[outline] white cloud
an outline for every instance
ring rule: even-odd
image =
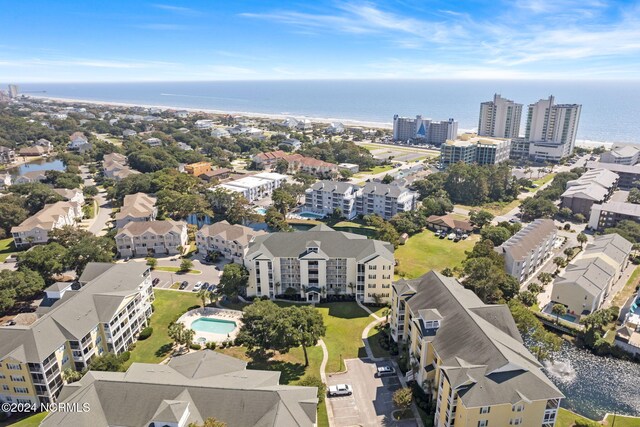
[[[152,6],[156,8],[177,14],[189,16],[192,16],[200,14],[200,12],[194,9],[172,5],[162,4],[153,4]]]

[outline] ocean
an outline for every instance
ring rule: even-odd
[[[460,130],[473,130],[477,128],[480,102],[491,100],[495,92],[524,105],[521,133],[525,133],[526,105],[553,94],[557,103],[578,103],[583,105],[577,139],[604,142],[640,143],[640,109],[637,104],[640,97],[640,81],[498,81],[476,80],[327,80],[307,81],[282,81],[149,82],[145,83],[42,83],[20,84],[22,93],[59,98],[215,110],[238,113],[252,113],[367,122],[390,125],[394,114],[405,116],[421,115],[436,120],[457,119]]]

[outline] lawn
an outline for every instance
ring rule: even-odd
[[[637,266],[633,272],[625,285],[615,296],[612,302],[612,306],[623,307],[625,303],[635,292],[636,287],[640,279],[640,266]]]
[[[375,227],[364,225],[366,224],[356,222],[348,221],[341,221],[330,227],[338,231],[351,232],[349,233],[360,234],[369,237],[374,237],[375,233]]]
[[[172,272],[181,274],[185,274],[185,273],[181,271],[179,267],[161,266],[157,266],[153,268],[156,270],[161,271]],[[200,274],[203,273],[199,270],[192,269],[187,271],[188,274]]]
[[[390,353],[386,350],[381,347],[379,343],[379,337],[384,333],[375,327],[369,330],[368,337],[368,342],[374,357],[391,357]]]
[[[605,419],[608,424],[605,425],[616,427],[640,427],[640,418],[636,417],[629,417],[618,415],[613,415],[609,414]]]
[[[395,257],[398,262],[398,275],[408,278],[415,278],[424,274],[433,269],[440,271],[447,267],[451,268],[461,264],[465,257],[465,251],[471,250],[473,246],[479,239],[479,235],[472,235],[467,239],[456,242],[446,239],[440,239],[436,237],[433,231],[427,230],[415,235],[409,238],[405,244],[398,247],[395,252]]]
[[[16,422],[12,422],[12,420],[4,421],[0,421],[0,427],[10,426],[13,427],[36,427],[40,425],[42,420],[47,416],[47,412],[42,412],[30,416],[25,418],[23,418]]]
[[[589,420],[588,418],[579,415],[563,408],[559,408],[555,426],[558,427],[572,427],[576,419]]]
[[[539,179],[533,180],[533,183],[539,186],[539,187],[549,182],[554,178],[556,174],[554,173],[550,173]],[[537,188],[533,190],[537,190],[539,188]]]
[[[356,177],[365,177],[368,175],[373,175],[388,171],[394,168],[393,167],[392,165],[379,165],[381,166],[376,166],[369,170],[362,171],[353,175]]]
[[[6,238],[8,239],[4,239],[0,240],[0,262],[4,262],[6,259],[10,254],[18,251],[15,247],[13,243],[13,238]]]
[[[150,321],[150,325],[153,329],[152,335],[146,340],[138,341],[133,351],[131,351],[131,357],[127,364],[135,362],[148,363],[159,363],[166,358],[171,350],[174,341],[168,335],[168,325],[176,320],[191,307],[200,307],[201,303],[195,293],[177,292],[166,290],[155,290],[154,312],[151,317]]]
[[[513,209],[519,206],[522,200],[517,199],[510,202],[491,202],[480,206],[456,205],[456,207],[471,211],[474,210],[484,210],[489,212],[496,216],[504,215]]]

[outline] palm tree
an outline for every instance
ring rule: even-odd
[[[567,309],[564,305],[556,303],[552,307],[552,313],[556,315],[556,323],[560,322],[559,321],[559,316],[564,315],[567,313]]]
[[[206,300],[209,296],[209,290],[203,287],[197,293],[197,297],[201,300],[203,312],[206,304]]]
[[[582,248],[584,244],[588,241],[587,235],[585,233],[581,232],[576,237],[578,242],[580,243],[581,247]]]

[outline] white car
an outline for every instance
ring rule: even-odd
[[[394,368],[390,366],[379,366],[381,367],[377,367],[377,373],[378,377],[388,376],[397,374]]]
[[[194,292],[198,292],[202,287],[203,283],[200,281],[198,281],[195,285],[192,291]]]
[[[328,388],[328,393],[329,397],[336,396],[348,396],[352,394],[352,389],[350,385],[346,384],[336,384],[338,385],[330,386]]]
[[[448,240],[453,240],[456,236],[456,234],[454,233],[450,233],[447,237]]]

